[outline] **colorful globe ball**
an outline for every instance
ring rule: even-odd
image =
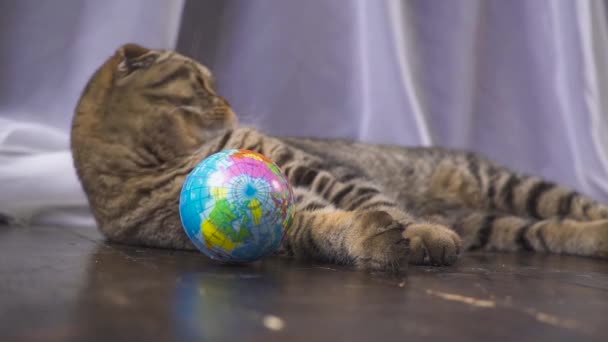
[[[293,220],[295,209],[293,194],[291,187],[279,168],[270,160],[261,154],[247,150],[225,150],[210,156],[197,165],[186,179],[181,192],[179,208],[182,224],[189,238],[199,250],[214,260],[237,263],[257,260],[278,250],[286,231]]]

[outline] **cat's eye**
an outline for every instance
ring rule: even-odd
[[[153,64],[158,57],[157,55],[152,55],[141,58],[134,60],[127,60],[127,67],[131,70],[148,67]]]
[[[205,79],[199,75],[196,75],[196,80],[202,87],[207,92],[215,95],[216,94],[212,82],[205,81]]]
[[[158,54],[148,54],[150,55],[143,56],[136,58],[128,58],[123,61],[119,66],[119,70],[126,76],[137,70],[147,68],[153,64],[158,58]]]
[[[205,87],[205,83],[203,79],[200,75],[196,75],[196,80],[201,86]]]

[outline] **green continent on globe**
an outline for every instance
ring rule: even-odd
[[[245,228],[248,220],[248,215],[239,215],[235,211],[239,210],[230,205],[230,201],[226,198],[217,199],[214,207],[206,220],[202,224],[201,228],[208,242],[213,246],[222,248],[228,251],[230,251],[236,247],[246,239],[251,236],[250,232]],[[241,222],[238,222],[238,232],[233,225],[239,216],[244,218]]]

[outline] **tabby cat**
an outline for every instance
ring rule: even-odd
[[[175,52],[149,49],[133,44],[123,46],[96,71],[82,93],[73,121],[71,141],[75,166],[99,227],[108,239],[115,242],[155,247],[186,249],[194,248],[182,229],[178,211],[179,194],[185,178],[197,163],[211,154],[224,149],[242,148],[257,151],[273,159],[287,175],[296,195],[297,212],[281,252],[318,261],[344,264],[372,270],[396,270],[405,263],[447,265],[454,264],[462,250],[532,251],[608,258],[608,207],[576,192],[541,179],[516,173],[472,153],[433,148],[411,148],[363,144],[344,141],[272,137],[250,128],[240,128],[228,102],[216,93],[213,76],[207,68]]]

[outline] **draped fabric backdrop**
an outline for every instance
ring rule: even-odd
[[[434,0],[399,1],[395,0],[221,1],[107,0],[102,2],[69,0],[46,2],[24,0],[0,6],[0,213],[23,218],[36,214],[38,219],[84,223],[64,209],[86,209],[86,202],[75,177],[68,149],[69,125],[78,94],[95,68],[121,44],[130,41],[157,48],[174,48],[210,66],[218,79],[220,92],[232,103],[244,124],[254,125],[271,134],[303,136],[351,138],[369,142],[462,148],[477,151],[510,167],[561,182],[608,203],[608,99],[601,95],[608,92],[608,2],[591,0],[503,1],[477,0],[444,1]]]

